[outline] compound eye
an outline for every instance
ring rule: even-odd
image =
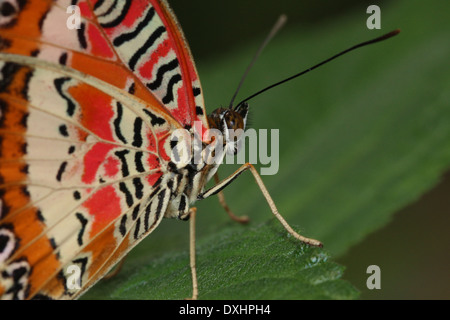
[[[241,116],[237,113],[233,111],[230,111],[225,114],[225,119],[228,129],[232,129],[235,130],[239,129],[243,129],[244,124]]]
[[[227,127],[230,129],[235,129],[235,123],[233,115],[231,112],[227,112],[225,115],[225,119],[227,124]]]

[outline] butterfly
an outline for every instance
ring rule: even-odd
[[[247,164],[209,190],[204,192],[204,186],[215,174],[220,163],[174,161],[172,152],[185,142],[171,140],[172,132],[185,129],[190,135],[213,128],[225,132],[229,129],[245,129],[248,105],[216,110],[210,116],[206,115],[201,85],[190,51],[176,19],[166,2],[159,0],[94,0],[90,1],[2,0],[0,4],[0,200],[0,296],[4,299],[64,299],[77,298],[100,279],[138,243],[155,229],[164,217],[195,221],[195,208],[191,207],[194,202],[218,193],[244,170],[251,170],[260,179],[254,167]],[[219,144],[218,140],[201,135],[203,161],[211,156],[204,147]],[[79,271],[76,286],[70,286],[67,271],[72,267]],[[79,22],[74,28],[69,26],[68,19],[71,12],[79,12]],[[196,271],[193,267],[193,298],[197,297]],[[224,146],[233,141],[223,141]]]
[[[257,170],[247,162],[227,178],[219,180],[217,171],[225,154],[215,150],[237,151],[235,138],[229,135],[230,130],[245,130],[249,106],[247,101],[258,94],[311,70],[353,49],[391,37],[396,31],[353,47],[307,70],[264,89],[233,106],[215,109],[210,115],[206,114],[202,89],[193,59],[182,31],[167,2],[162,0],[0,0],[0,298],[5,299],[76,299],[111,271],[131,249],[157,228],[164,217],[191,221],[190,260],[194,300],[199,296],[195,263],[195,202],[216,195],[231,218],[243,222],[247,221],[233,215],[224,201],[222,190],[243,172],[251,171],[272,212],[288,232],[300,241],[313,246],[322,246],[320,241],[304,237],[295,232],[279,213]],[[208,133],[212,128],[225,138],[219,139]],[[200,157],[181,157],[193,149]],[[206,191],[205,184],[213,178],[217,183]]]

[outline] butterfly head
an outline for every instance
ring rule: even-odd
[[[249,107],[247,103],[243,103],[235,107],[229,108],[219,108],[213,111],[208,117],[208,122],[211,129],[216,129],[220,131],[222,135],[223,139],[223,143],[226,148],[231,151],[235,154],[238,152],[238,142],[242,136],[245,130],[247,122],[248,111]]]

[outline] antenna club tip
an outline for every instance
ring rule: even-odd
[[[276,29],[280,29],[281,27],[285,25],[288,19],[286,14],[282,13],[284,14],[280,14],[276,23],[275,26]]]
[[[388,33],[384,36],[386,39],[394,36],[400,33],[401,31],[400,29],[396,29]]]
[[[392,31],[377,38],[371,41],[368,41],[368,42],[364,44],[367,44],[382,41],[390,38],[394,36],[395,36],[400,33],[400,29],[396,29]]]

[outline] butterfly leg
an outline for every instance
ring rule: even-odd
[[[226,202],[224,194],[222,190],[217,193],[217,194],[219,201],[219,202],[224,209],[232,220],[240,223],[245,224],[249,222],[249,218],[246,216],[242,216],[240,217],[235,215],[229,207]],[[214,179],[217,185],[220,183],[220,179],[217,172],[214,175]]]
[[[192,277],[192,282],[193,290],[192,297],[189,299],[196,300],[197,300],[198,294],[197,272],[196,271],[196,259],[195,236],[195,224],[197,207],[194,207],[189,209],[189,213],[190,219],[189,217],[190,225],[190,265]]]
[[[217,194],[220,192],[243,172],[249,170],[253,175],[271,210],[274,215],[280,222],[287,231],[293,236],[300,241],[306,244],[314,246],[322,247],[322,243],[317,240],[305,237],[301,235],[294,231],[286,221],[280,214],[277,209],[274,202],[269,193],[257,171],[253,165],[249,163],[243,165],[231,175],[203,193],[198,195],[198,200],[201,200],[213,195]]]

